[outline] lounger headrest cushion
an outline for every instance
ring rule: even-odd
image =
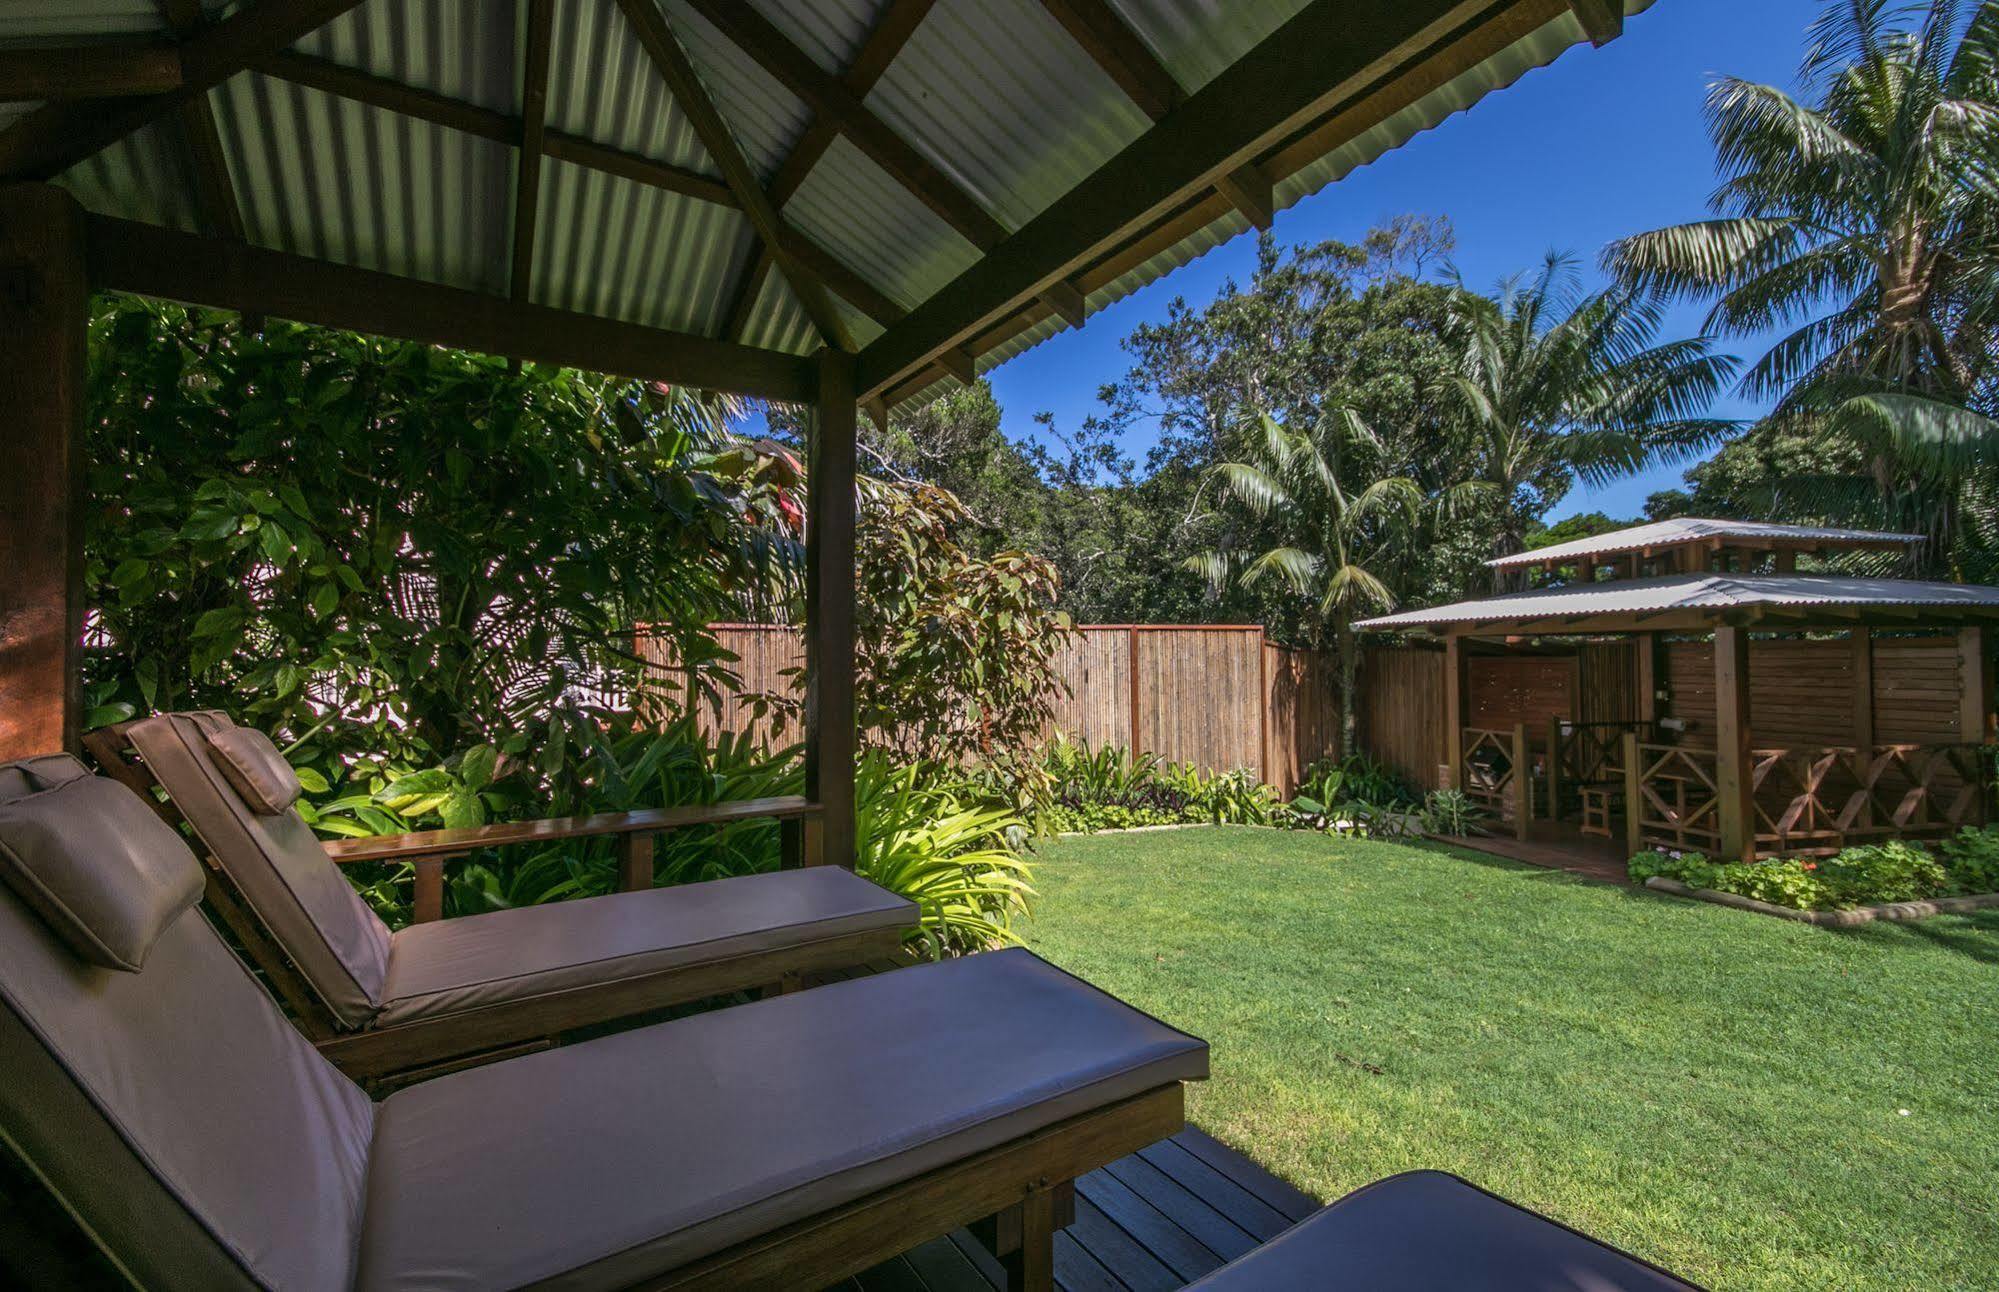
[[[0,767],[0,784],[14,771],[42,787],[0,802],[0,872],[7,884],[85,960],[110,969],[138,972],[159,935],[200,899],[204,886],[199,865],[183,840],[131,790],[115,782],[88,774],[57,779],[19,763]]]
[[[302,786],[294,770],[267,735],[256,728],[230,726],[208,732],[207,739],[227,780],[252,811],[261,815],[276,816],[286,813],[302,794]]]

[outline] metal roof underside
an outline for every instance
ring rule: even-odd
[[[1678,518],[1622,529],[1489,560],[1485,564],[1496,569],[1531,567],[1605,555],[1647,551],[1718,539],[1722,544],[1763,543],[1812,544],[1832,548],[1855,546],[1913,545],[1923,541],[1919,535],[1881,531],[1785,525],[1772,523],[1698,518]]]
[[[262,71],[242,70],[205,95],[250,244],[501,296],[508,294],[518,150],[508,138],[483,136]],[[977,204],[1005,238],[1150,129],[1152,121],[1039,0],[936,0],[861,100],[872,115]],[[818,349],[822,337],[779,272],[747,290],[761,246],[739,207],[549,156],[542,164],[528,301],[798,355]],[[859,293],[826,276],[840,318],[863,346],[979,260],[981,249],[842,132],[781,202],[782,221],[859,282]],[[527,0],[367,0],[295,43],[292,50],[517,120],[521,115]],[[713,181],[724,173],[664,84],[617,0],[554,0],[546,127]],[[1483,22],[1512,42],[1314,157],[1289,156],[1273,178],[1272,205],[1284,209],[1586,39],[1566,0],[1495,0]],[[816,110],[699,13],[694,0],[660,0],[660,9],[751,168],[767,187],[814,124]],[[171,116],[127,136],[57,176],[91,212],[211,234],[183,121]],[[1307,5],[1304,0],[1110,0],[1107,5],[1186,95],[1194,93]],[[157,0],[28,0],[0,8],[0,47],[168,36]],[[750,6],[827,74],[843,76],[892,0],[749,0]],[[1127,264],[1110,255],[1076,279],[1094,313],[1251,227],[1224,201],[1170,242]],[[1066,326],[1050,309],[1006,320],[970,345],[980,369],[1006,361]],[[891,392],[899,402],[937,392],[948,380],[941,364]],[[210,22],[254,6],[207,0]],[[0,104],[0,129],[36,106]],[[1634,15],[1652,0],[1624,0]]]
[[[1579,617],[1568,631],[1589,631],[1588,617],[1619,619],[1636,614],[1694,611],[1717,614],[1757,607],[1903,607],[1945,609],[1999,609],[1999,588],[1895,579],[1825,575],[1706,574],[1669,576],[1510,594],[1374,618],[1354,625],[1369,630],[1420,628]]]

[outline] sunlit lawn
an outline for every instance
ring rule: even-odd
[[[1044,847],[1029,942],[1038,952],[1212,1043],[1214,1079],[1193,1093],[1189,1113],[1201,1125],[1322,1198],[1410,1167],[1448,1169],[1719,1289],[1999,1288],[1999,912],[1833,932],[1446,850],[1242,828],[1207,828],[1056,841]]]

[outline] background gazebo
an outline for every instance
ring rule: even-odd
[[[1622,841],[1629,850],[1665,846],[1742,859],[1792,852],[1822,853],[1885,836],[1934,837],[1986,819],[1990,797],[1992,685],[1986,626],[1999,618],[1999,588],[1799,570],[1799,560],[1902,551],[1918,540],[1912,535],[1684,518],[1638,527],[1490,561],[1501,576],[1559,580],[1549,586],[1377,618],[1359,627],[1424,631],[1442,637],[1444,783],[1483,799],[1525,840],[1536,817]]]

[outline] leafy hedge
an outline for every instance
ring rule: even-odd
[[[1827,859],[1781,858],[1748,863],[1713,861],[1698,853],[1641,852],[1630,859],[1627,872],[1635,883],[1657,875],[1694,887],[1738,895],[1796,910],[1823,911],[1886,903],[1917,901],[1943,896],[1999,891],[1999,827],[1982,829],[1968,828],[1938,845],[1938,854],[1915,842],[1900,840],[1850,847]]]

